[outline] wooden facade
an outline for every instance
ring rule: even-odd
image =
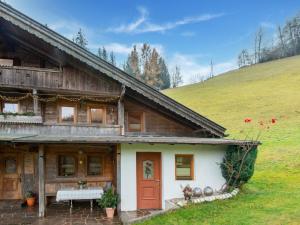
[[[26,191],[34,191],[39,197],[39,210],[40,216],[44,216],[47,201],[54,197],[59,189],[67,187],[77,187],[77,182],[82,180],[87,181],[88,186],[103,186],[110,182],[120,190],[120,157],[121,151],[120,144],[128,138],[136,142],[150,143],[163,137],[171,137],[174,144],[177,137],[218,138],[223,137],[225,129],[167,97],[117,68],[26,16],[0,2],[0,187],[0,200],[7,199],[23,199]],[[148,136],[149,140],[140,138]]]

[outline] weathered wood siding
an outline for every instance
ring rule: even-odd
[[[164,115],[160,113],[155,111],[155,110],[136,101],[125,99],[125,124],[127,133],[131,133],[129,132],[128,131],[128,122],[127,113],[130,112],[143,112],[144,114],[144,132],[141,132],[147,134],[159,135],[163,135],[172,136],[170,135],[188,136],[193,134],[193,129],[176,121],[173,119],[171,119]]]
[[[78,187],[77,182],[80,180],[86,180],[89,187],[98,186],[104,186],[107,182],[111,182],[116,186],[116,146],[98,145],[70,145],[44,145],[45,157],[45,190],[46,196],[55,196],[57,191],[61,188],[68,187]],[[18,154],[20,158],[21,173],[20,173],[22,196],[28,191],[32,191],[38,194],[38,149],[29,145],[16,146],[14,148],[8,145],[1,145],[0,154],[13,152]],[[67,155],[69,154],[74,155],[77,160],[77,173],[75,177],[58,177],[58,155]],[[104,157],[103,174],[102,176],[87,176],[87,155],[98,155]],[[2,188],[3,183],[0,183],[0,191]],[[78,163],[82,160],[82,164]]]
[[[56,195],[57,190],[61,188],[68,187],[78,187],[77,181],[82,180],[86,180],[89,187],[98,186],[104,186],[106,182],[115,182],[114,176],[115,172],[115,150],[113,147],[96,145],[45,145],[45,151],[46,158],[45,173],[46,195],[51,196]],[[58,176],[58,155],[70,154],[76,157],[77,161],[77,175],[73,177],[66,177],[68,178]],[[87,156],[88,154],[103,156],[104,158],[103,172],[103,176],[87,176]],[[82,164],[79,162],[82,161]]]

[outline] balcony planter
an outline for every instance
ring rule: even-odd
[[[41,116],[35,116],[23,115],[19,115],[1,114],[0,117],[0,123],[20,124],[39,124],[43,122]]]

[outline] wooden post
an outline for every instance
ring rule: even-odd
[[[37,90],[35,89],[33,89],[33,111],[36,116],[38,113],[38,103],[37,94]]]
[[[39,217],[44,217],[45,215],[45,192],[44,169],[44,145],[40,144],[39,146],[38,157],[38,165],[39,183]]]
[[[118,144],[117,147],[116,165],[117,169],[116,167],[116,177],[117,181],[116,183],[117,189],[117,193],[118,193],[120,197],[121,195],[121,144]],[[119,213],[121,210],[121,203],[119,203],[117,207]]]
[[[121,135],[125,135],[125,125],[124,112],[125,114],[124,109],[124,101],[123,101],[125,93],[125,87],[126,86],[122,85],[122,89],[118,103],[118,123],[121,127]]]

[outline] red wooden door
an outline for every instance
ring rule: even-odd
[[[138,209],[161,209],[161,153],[138,152],[137,155],[137,205]]]

